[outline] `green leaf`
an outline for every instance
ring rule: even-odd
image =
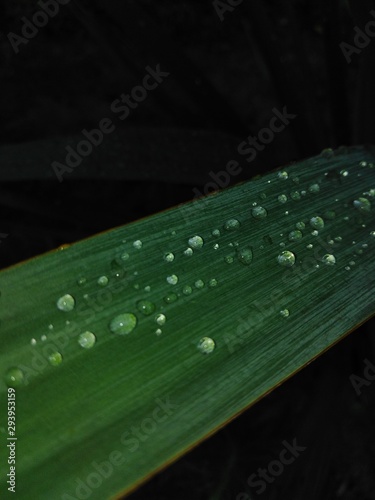
[[[0,272],[1,308],[0,342],[1,410],[6,415],[7,385],[16,387],[16,494],[19,499],[107,498],[132,489],[235,417],[374,314],[374,232],[375,156],[370,149],[354,148],[320,155],[268,175],[60,249]],[[2,418],[0,457],[2,498],[12,498],[6,483],[12,442],[6,421]]]

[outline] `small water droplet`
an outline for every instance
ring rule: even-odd
[[[65,295],[59,298],[56,303],[58,309],[64,312],[68,312],[73,310],[75,306],[75,299],[69,294],[65,294]]]
[[[186,285],[184,286],[182,291],[184,295],[190,295],[192,292],[192,287],[188,285]]]
[[[309,222],[310,222],[311,227],[312,227],[315,229],[323,229],[325,225],[324,220],[320,217],[312,217]]]
[[[332,158],[334,156],[334,152],[332,148],[326,148],[321,151],[320,156],[326,159]]]
[[[268,213],[266,209],[263,207],[259,206],[252,209],[251,214],[255,219],[263,219],[267,217]]]
[[[126,261],[128,260],[130,256],[128,252],[125,251],[121,253],[120,258],[122,261]]]
[[[138,250],[140,250],[142,248],[143,244],[141,240],[137,240],[133,242],[133,247]]]
[[[332,266],[336,264],[336,259],[334,255],[330,254],[325,254],[322,259],[322,262],[326,264],[327,265]]]
[[[215,343],[213,339],[209,337],[204,337],[199,341],[197,346],[199,351],[204,354],[208,354],[213,352],[215,348]]]
[[[41,337],[41,341],[43,342],[47,340],[47,336],[46,335],[42,335]]]
[[[209,287],[213,287],[217,286],[218,283],[216,279],[214,278],[212,279],[210,279],[209,282]]]
[[[172,285],[176,285],[178,282],[178,276],[174,274],[169,276],[166,279],[167,283],[171,284]]]
[[[213,235],[211,236],[218,237],[222,234],[221,233],[219,229],[214,229],[211,234]]]
[[[311,193],[318,193],[320,191],[320,187],[319,184],[315,183],[317,184],[313,184],[309,187],[308,191]]]
[[[224,261],[229,264],[231,264],[235,261],[234,260],[233,256],[229,255],[228,255],[224,257]]]
[[[97,281],[98,285],[103,286],[103,287],[107,285],[109,281],[108,277],[104,275],[102,276],[100,276]]]
[[[155,330],[155,334],[158,336],[160,336],[162,334],[162,330],[159,328]]]
[[[164,260],[167,262],[173,262],[175,258],[174,254],[171,252],[167,252],[164,256]]]
[[[226,221],[224,225],[224,229],[228,231],[231,231],[239,229],[240,225],[240,222],[236,219],[230,219]]]
[[[89,349],[93,347],[95,345],[96,341],[96,337],[93,333],[89,331],[84,331],[86,332],[81,333],[78,338],[78,343],[81,347],[85,349]]]
[[[78,286],[84,286],[86,284],[87,280],[85,277],[81,277],[77,279],[77,282]]]
[[[278,175],[277,173],[279,179],[282,180],[287,180],[289,177],[288,173],[285,171],[280,171],[279,173],[278,171]]]
[[[160,313],[161,314],[157,314],[155,318],[156,323],[161,326],[165,324],[166,320],[166,316],[164,314]]]
[[[284,309],[280,311],[280,315],[285,318],[289,317],[290,313],[291,312],[287,309]]]
[[[375,231],[371,231],[370,234],[371,236],[375,237]]]
[[[317,237],[319,234],[320,233],[316,230],[313,230],[311,233],[312,236]]]
[[[351,269],[351,267],[350,266],[346,266],[345,269],[346,271],[350,271]]]
[[[291,267],[295,264],[296,258],[294,253],[286,250],[281,253],[277,258],[278,263],[283,266],[287,267]]]
[[[363,198],[361,197],[356,200],[354,200],[353,204],[356,209],[362,212],[369,212],[371,209],[371,203],[367,198]]]
[[[192,236],[194,237],[189,238],[188,243],[191,248],[195,249],[199,249],[203,247],[204,243],[204,241],[202,237],[198,235]]]
[[[194,284],[197,289],[200,289],[204,287],[204,281],[200,279],[198,280],[194,283]]]
[[[260,199],[264,200],[267,199],[267,194],[265,193],[261,193],[260,195]]]
[[[312,249],[313,248],[313,244],[309,244],[305,247],[308,249]]]
[[[128,334],[133,331],[136,326],[137,322],[137,318],[134,314],[130,313],[124,313],[119,315],[112,319],[109,325],[110,330],[114,333],[122,335],[123,334]]]
[[[341,170],[340,173],[340,175],[343,177],[348,177],[349,175],[349,171],[344,169],[345,170]]]
[[[10,367],[7,371],[5,375],[5,382],[8,387],[18,387],[22,385],[24,381],[24,375],[23,371],[19,368],[15,367]]]
[[[290,232],[288,237],[289,241],[297,241],[301,239],[302,239],[303,235],[301,231],[297,230],[295,230]]]
[[[286,195],[284,194],[282,194],[278,196],[278,201],[283,204],[287,202],[288,199]]]
[[[290,196],[292,200],[297,201],[301,199],[301,195],[299,191],[294,191],[290,193]]]
[[[32,338],[30,342],[31,346],[32,344],[33,346],[37,344],[37,340],[34,338]]]
[[[173,293],[170,293],[166,296],[164,297],[164,301],[168,304],[172,303],[178,300],[178,295],[176,293],[172,292]]]
[[[137,309],[143,314],[147,316],[152,314],[155,310],[155,304],[152,302],[148,300],[141,300],[137,302]]]
[[[305,227],[305,223],[301,221],[296,223],[296,228],[299,230],[303,230]]]
[[[53,353],[49,355],[48,359],[50,364],[53,366],[59,366],[62,362],[63,358],[61,354],[61,353],[56,351],[56,352]]]
[[[327,210],[326,212],[325,210],[324,216],[326,219],[331,220],[335,219],[336,215],[335,211],[331,210]]]
[[[219,244],[217,243],[213,245],[213,249],[215,250],[219,249]]]
[[[252,263],[253,259],[253,249],[251,246],[247,246],[238,250],[237,256],[239,261],[243,264],[245,265],[249,265]]]
[[[191,248],[187,248],[186,250],[185,248],[184,254],[185,256],[189,256],[189,257],[193,255],[193,250]]]

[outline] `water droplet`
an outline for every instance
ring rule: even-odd
[[[362,161],[358,164],[362,167],[366,167],[367,166],[367,162],[366,161]]]
[[[356,265],[355,261],[351,261],[348,263],[352,266],[355,266]]]
[[[292,180],[295,184],[299,184],[299,181],[300,183],[299,177],[293,177]]]
[[[252,209],[251,214],[255,219],[263,219],[267,217],[268,213],[266,209],[263,207],[259,206]]]
[[[37,344],[37,340],[34,338],[32,338],[30,342],[31,346],[32,344],[33,346]]]
[[[312,227],[315,229],[323,229],[325,225],[324,220],[320,217],[312,217],[309,222],[310,222],[311,227]]]
[[[103,286],[103,287],[107,285],[109,281],[108,277],[106,276],[103,276],[99,277],[97,281],[98,285]]]
[[[311,193],[318,193],[320,191],[320,187],[319,184],[314,184],[310,186],[308,190]]]
[[[198,280],[194,283],[194,284],[197,289],[200,289],[204,287],[204,281],[200,279]]]
[[[185,257],[186,256],[190,256],[189,257],[193,255],[193,250],[191,248],[187,248],[184,252]]]
[[[371,231],[370,234],[371,236],[375,237],[375,231]]]
[[[167,282],[172,285],[176,285],[178,282],[178,276],[174,274],[169,276],[166,279]]]
[[[197,346],[199,351],[204,354],[208,354],[213,352],[215,348],[215,343],[213,339],[209,337],[204,337],[199,341]]]
[[[165,324],[166,320],[166,316],[164,314],[160,313],[161,314],[156,315],[155,320],[157,324],[161,326]]]
[[[301,239],[302,239],[303,235],[301,231],[297,230],[295,230],[290,232],[288,237],[289,241],[297,241]]]
[[[155,334],[158,336],[162,334],[162,330],[159,328],[155,330]]]
[[[137,240],[133,242],[133,247],[136,249],[140,250],[142,248],[143,244],[141,240]]]
[[[141,300],[137,302],[137,309],[143,314],[147,316],[152,314],[155,310],[155,305],[153,302],[146,300]]]
[[[188,285],[186,285],[184,286],[182,291],[184,295],[190,295],[192,292],[192,287]]]
[[[110,265],[112,273],[113,276],[118,279],[123,277],[126,274],[124,269],[122,267],[118,261],[118,259],[113,259]]]
[[[346,271],[350,271],[351,269],[351,267],[350,266],[346,266],[345,269]]]
[[[278,196],[278,201],[283,204],[287,202],[288,199],[286,195],[284,194],[282,194]]]
[[[336,264],[336,259],[334,255],[330,254],[325,254],[322,259],[322,262],[326,264],[327,265],[332,266]]]
[[[371,209],[371,203],[368,199],[360,197],[361,198],[359,198],[353,202],[354,207],[358,210],[362,212],[369,212]]]
[[[319,234],[320,233],[316,230],[313,230],[311,233],[312,236],[317,237]]]
[[[295,264],[296,258],[294,254],[294,253],[291,252],[286,250],[287,251],[283,251],[277,258],[278,263],[283,266],[287,267],[291,267]]]
[[[73,310],[75,306],[75,299],[69,294],[65,294],[65,295],[61,297],[58,299],[56,304],[58,309],[64,312],[68,312]]]
[[[265,193],[261,193],[260,195],[260,199],[264,200],[267,199],[267,194]]]
[[[273,241],[271,236],[270,235],[266,235],[263,237],[263,241],[268,244],[271,245],[273,244]]]
[[[213,249],[215,250],[219,249],[219,244],[217,243],[213,245]]]
[[[326,159],[332,158],[334,156],[334,152],[332,148],[326,148],[321,151],[320,156]]]
[[[237,230],[240,226],[240,222],[236,219],[230,219],[226,221],[224,225],[224,229],[228,231]]]
[[[313,248],[313,244],[309,244],[305,247],[308,249],[312,249]]]
[[[16,367],[12,367],[7,370],[7,371],[5,375],[5,382],[8,387],[18,387],[22,385],[24,381],[24,374],[22,370]]]
[[[209,287],[213,287],[217,286],[217,282],[218,283],[216,279],[214,278],[212,279],[210,279],[209,282]]]
[[[278,172],[278,178],[281,180],[287,180],[289,177],[288,173],[285,171],[282,171]]]
[[[128,252],[124,251],[121,255],[120,258],[122,261],[126,261],[128,260],[130,256]]]
[[[296,223],[296,228],[299,230],[303,230],[305,227],[305,223],[301,221]]]
[[[249,265],[252,263],[253,259],[253,250],[251,246],[248,246],[241,249],[239,249],[237,255],[240,262],[245,265]]]
[[[172,292],[173,293],[170,293],[166,296],[164,297],[164,301],[168,304],[172,303],[178,300],[178,296],[177,294]]]
[[[167,262],[173,262],[175,258],[174,254],[171,252],[169,252],[164,255],[164,260]]]
[[[350,175],[349,174],[348,170],[342,170],[341,169],[340,174],[342,177],[346,177]]]
[[[288,309],[284,309],[280,311],[280,314],[281,316],[286,318],[289,317],[290,313]]]
[[[47,340],[47,336],[46,335],[42,335],[41,337],[41,341],[43,342]]]
[[[60,352],[55,352],[48,356],[49,363],[53,366],[59,366],[62,362],[63,358]]]
[[[229,255],[228,255],[224,257],[225,262],[229,264],[231,264],[235,261],[234,260],[233,256]]]
[[[114,333],[122,335],[123,334],[128,334],[133,331],[136,326],[137,322],[137,318],[134,314],[130,313],[124,313],[119,315],[112,319],[109,325],[110,330]]]
[[[301,195],[299,191],[294,191],[290,193],[290,196],[292,200],[297,201],[301,199]]]
[[[213,235],[211,236],[218,237],[222,234],[221,233],[219,229],[214,229],[211,234]]]
[[[87,281],[85,277],[81,277],[77,279],[77,283],[80,287],[81,286],[85,285]]]
[[[89,331],[84,331],[86,332],[81,333],[78,338],[78,342],[81,347],[85,349],[89,349],[93,347],[95,345],[96,341],[96,337],[93,333]]]
[[[195,249],[199,249],[203,247],[204,243],[204,241],[202,237],[198,235],[192,236],[194,237],[189,238],[188,243],[191,248]]]

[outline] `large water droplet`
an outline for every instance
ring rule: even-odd
[[[324,228],[325,222],[324,224],[324,220],[320,217],[312,217],[310,220],[310,225],[315,229],[320,229]]]
[[[49,362],[52,366],[59,366],[62,362],[63,358],[60,352],[55,352],[51,354],[50,354],[48,358]]]
[[[267,210],[264,207],[258,206],[254,208],[253,208],[251,212],[252,216],[256,219],[262,219],[266,218],[268,214]]]
[[[240,262],[245,265],[249,265],[252,263],[253,259],[253,250],[251,246],[249,246],[239,249],[237,255]]]
[[[137,309],[142,313],[147,316],[152,314],[155,310],[155,304],[152,302],[148,300],[141,300],[137,302]]]
[[[120,335],[124,334],[128,334],[133,331],[136,326],[137,322],[137,318],[134,314],[130,313],[124,313],[115,317],[110,323],[109,327],[112,332]]]
[[[240,226],[240,222],[236,219],[230,219],[226,221],[224,225],[224,229],[228,231],[237,230]]]
[[[356,209],[362,212],[369,212],[371,209],[371,203],[367,198],[363,198],[361,197],[356,200],[354,200],[353,204]]]
[[[21,386],[24,382],[24,374],[22,370],[16,367],[12,367],[7,370],[7,371],[5,375],[5,382],[8,387],[17,387]]]
[[[178,276],[174,274],[169,276],[166,279],[167,282],[172,285],[176,285],[178,282]]]
[[[69,294],[65,294],[65,295],[59,298],[56,303],[58,309],[64,312],[68,312],[73,310],[75,306],[75,299]]]
[[[277,258],[278,263],[283,266],[288,267],[292,267],[295,263],[296,259],[295,254],[290,251],[283,251]]]
[[[93,333],[89,331],[84,331],[86,332],[81,333],[78,338],[78,342],[81,347],[85,349],[89,349],[93,347],[95,345],[96,341],[96,337]]]
[[[204,241],[202,237],[198,235],[192,236],[194,237],[189,238],[188,243],[191,248],[195,249],[199,249],[203,247],[204,243]]]
[[[334,255],[330,254],[325,254],[322,258],[322,262],[326,264],[327,265],[331,266],[335,265],[336,261],[336,259]]]
[[[208,354],[213,352],[215,348],[215,343],[213,339],[209,337],[204,337],[199,341],[197,346],[199,351],[204,354]]]

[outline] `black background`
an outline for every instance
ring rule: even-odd
[[[246,0],[220,18],[212,1],[72,0],[15,54],[7,34],[21,35],[25,16],[29,21],[40,7],[32,0],[3,0],[0,6],[1,107],[0,164],[0,268],[194,198],[194,188],[201,190],[211,179],[209,173],[222,171],[230,159],[240,160],[243,170],[233,183],[320,152],[323,148],[374,142],[375,41],[370,41],[348,64],[340,47],[341,42],[353,43],[355,25],[362,28],[371,19],[370,10],[375,8],[374,1],[305,0],[281,1]],[[364,357],[375,361],[374,341],[370,334],[372,324],[368,323],[201,446],[133,494],[132,499],[186,499],[233,500],[244,490],[254,498],[275,499],[375,499],[374,387],[368,386],[358,398],[348,378],[353,373],[362,374]],[[80,142],[83,128],[91,130],[106,116],[112,119],[117,131],[107,136],[97,150],[60,183],[54,175],[51,162],[64,160],[66,145]],[[283,440],[295,438],[308,449],[261,496],[246,488],[247,477],[279,455]],[[254,135],[269,123],[273,107],[281,110],[284,106],[298,117],[248,164],[237,154],[237,146],[248,134]],[[171,73],[123,122],[110,111],[112,101],[141,83],[147,65]]]

